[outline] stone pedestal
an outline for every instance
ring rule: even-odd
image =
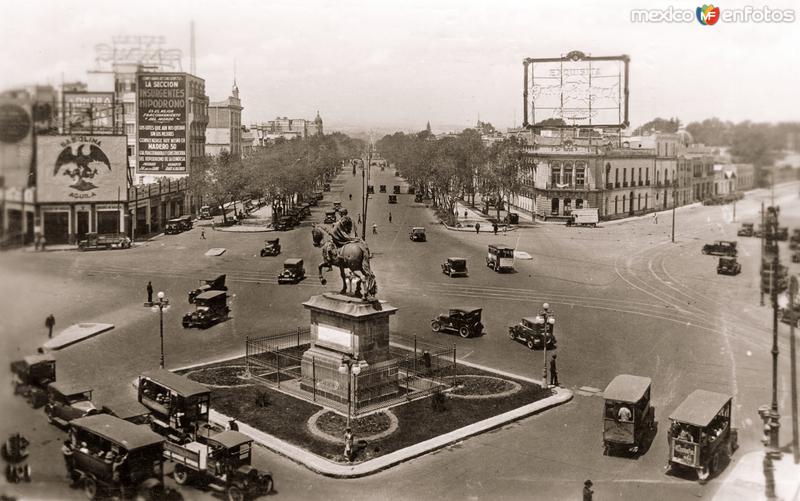
[[[398,310],[386,303],[367,303],[360,299],[333,293],[325,293],[310,298],[304,305],[310,312],[311,347],[303,355],[301,366],[302,379],[301,387],[336,401],[346,403],[349,373],[339,374],[339,369],[347,359],[361,361],[362,373],[354,380],[353,391],[354,405],[378,398],[398,393],[398,372],[389,352],[389,317]]]

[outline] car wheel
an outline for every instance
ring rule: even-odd
[[[274,487],[274,482],[272,477],[271,476],[267,476],[264,481],[263,492],[266,495],[270,494],[272,491]]]
[[[188,483],[190,474],[188,469],[186,469],[183,465],[177,464],[175,467],[173,474],[173,477],[177,484],[181,485],[185,485]]]
[[[232,486],[228,490],[227,495],[228,501],[244,501],[244,494],[240,488],[236,486]]]
[[[93,500],[97,498],[98,491],[98,487],[96,482],[93,478],[86,476],[83,481],[83,488],[84,492],[88,499]]]
[[[509,336],[512,340],[516,340],[516,335],[513,330],[509,330]]]
[[[267,254],[267,253],[263,248],[260,253],[261,257],[265,257]]]
[[[440,332],[442,328],[442,324],[438,321],[435,320],[431,322],[431,328],[433,332]]]
[[[528,339],[526,344],[529,349],[533,350],[535,346],[533,341],[532,339]]]
[[[469,328],[465,326],[463,326],[459,328],[459,335],[463,338],[469,338],[471,333]]]

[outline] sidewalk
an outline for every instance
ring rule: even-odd
[[[763,466],[764,450],[748,452],[741,457],[714,497],[714,501],[736,501],[741,500],[756,501],[767,500],[765,493],[765,480]],[[800,465],[795,465],[791,452],[785,452],[780,460],[774,462],[775,491],[777,498],[783,501],[800,501]]]

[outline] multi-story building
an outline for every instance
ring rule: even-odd
[[[264,146],[279,138],[290,140],[297,137],[304,138],[314,135],[323,135],[323,122],[318,110],[315,120],[311,121],[306,119],[290,119],[286,117],[276,117],[276,119],[251,125],[250,128],[255,134],[257,146]]]
[[[217,102],[211,102],[208,107],[208,125],[206,131],[206,154],[213,156],[219,155],[223,150],[228,152],[235,157],[242,157],[242,132],[241,115],[243,109],[239,95],[239,89],[234,80],[231,95],[227,99]]]

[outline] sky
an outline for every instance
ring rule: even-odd
[[[630,9],[695,9],[699,3],[663,0],[645,2],[414,0],[387,2],[378,0],[294,1],[150,1],[84,0],[77,2],[27,0],[0,5],[0,32],[5,40],[0,46],[0,90],[26,84],[86,80],[86,71],[96,68],[95,45],[111,42],[112,35],[165,36],[165,47],[183,50],[183,69],[189,71],[190,20],[195,21],[197,74],[206,80],[206,91],[212,101],[229,96],[235,70],[243,106],[244,125],[281,116],[312,119],[319,109],[327,130],[361,128],[421,130],[429,120],[435,133],[474,125],[478,117],[502,129],[522,122],[523,58],[556,57],[576,49],[592,55],[630,55],[630,121],[634,127],[656,117],[678,117],[685,123],[715,116],[729,121],[800,121],[800,19],[792,23],[722,23],[704,27],[696,19],[688,23],[632,23]],[[800,18],[800,2],[772,1],[768,3],[725,2],[720,9],[744,8],[794,9]]]

